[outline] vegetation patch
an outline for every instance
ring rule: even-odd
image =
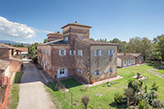
[[[23,72],[16,72],[12,86],[13,86],[11,99],[10,108],[11,109],[17,109],[17,107],[19,100],[19,83],[21,82],[21,78],[23,74]]]
[[[117,70],[118,75],[124,77],[124,78],[110,82],[87,88],[83,85],[73,79],[71,79],[61,80],[62,84],[64,84],[67,89],[69,89],[69,92],[65,92],[59,91],[55,89],[56,84],[54,83],[50,83],[46,86],[46,90],[50,93],[52,100],[55,104],[57,107],[57,109],[71,109],[71,107],[74,109],[80,109],[85,108],[85,107],[81,100],[83,96],[87,96],[89,97],[89,101],[87,105],[87,109],[117,109],[126,108],[127,106],[127,98],[125,97],[129,96],[130,103],[129,107],[133,107],[136,106],[138,109],[139,105],[141,107],[148,103],[149,102],[151,103],[151,107],[157,107],[157,105],[161,106],[161,102],[164,102],[164,93],[163,95],[164,89],[164,79],[157,76],[153,76],[155,75],[151,73],[149,73],[147,69],[153,69],[151,68],[157,69],[157,64],[150,64],[152,65],[147,64],[149,65],[144,65],[128,67],[123,69],[122,68],[118,69]],[[136,103],[132,101],[134,100],[132,98],[134,92],[139,94],[139,91],[142,87],[142,93],[147,93],[143,95],[150,99],[148,101],[142,100],[144,101],[138,99]],[[142,81],[137,81],[139,80],[132,77],[138,74],[137,73],[137,72],[141,72],[143,77],[149,77],[149,78]],[[154,87],[158,86],[158,87],[157,91],[153,90],[152,91],[152,86]],[[95,95],[99,93],[103,96],[99,97]],[[155,95],[154,97],[156,96],[158,97],[153,99],[153,91]],[[155,80],[157,84],[153,85],[153,83]],[[125,96],[125,89],[127,89],[126,92],[127,93]],[[128,87],[132,88],[132,92],[130,88],[129,90]],[[131,84],[128,83],[131,81]],[[108,84],[110,85],[108,88]],[[158,71],[160,74],[159,70]],[[148,104],[147,107],[149,106]]]

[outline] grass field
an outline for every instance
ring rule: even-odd
[[[16,72],[13,83],[12,96],[11,98],[10,109],[16,109],[19,101],[19,85],[21,78],[21,77],[23,73],[24,72]]]
[[[121,108],[119,109],[126,107],[126,105],[123,105],[119,106],[114,103],[114,95],[116,92],[121,93],[123,93],[125,88],[127,85],[127,81],[137,74],[137,72],[141,72],[144,77],[149,77],[149,79],[144,81],[148,87],[148,90],[151,90],[151,88],[153,81],[156,81],[159,86],[159,88],[157,92],[158,94],[158,99],[162,100],[164,103],[164,79],[157,76],[155,76],[149,72],[153,69],[157,69],[158,72],[164,74],[164,70],[162,69],[158,70],[157,68],[163,66],[162,64],[149,63],[148,65],[133,66],[131,67],[125,68],[121,68],[117,69],[117,71],[118,75],[124,77],[123,79],[117,80],[116,81],[119,82],[115,84],[110,87],[107,86],[107,84],[103,84],[96,86],[88,88],[85,92],[81,90],[85,87],[73,79],[62,80],[61,82],[69,89],[69,92],[64,93],[59,91],[54,90],[55,86],[55,83],[50,83],[47,88],[47,86],[45,86],[47,91],[49,92],[53,101],[56,105],[57,109],[70,109],[71,107],[71,92],[73,95],[72,99],[73,97],[72,103],[77,105],[75,106],[74,104],[73,107],[75,109],[82,109],[83,105],[81,102],[81,99],[83,95],[87,95],[91,98],[90,99],[88,106],[88,109],[116,109]],[[103,95],[99,97],[94,94],[100,93]],[[115,81],[111,81],[114,82],[116,82]]]

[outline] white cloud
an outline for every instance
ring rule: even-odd
[[[0,16],[0,34],[2,34],[8,36],[12,36],[16,38],[31,38],[36,36],[36,32],[44,32],[48,33],[50,31],[43,30],[39,30],[28,26],[24,24],[22,24],[15,22],[10,21],[5,18]]]

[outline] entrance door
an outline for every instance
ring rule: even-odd
[[[63,67],[62,69],[58,69],[58,75],[57,76],[58,78],[67,77],[67,68],[64,69]]]
[[[140,59],[139,62],[141,65],[141,60],[143,59]]]

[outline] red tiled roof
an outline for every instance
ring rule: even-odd
[[[74,26],[78,26],[83,27],[91,28],[93,27],[81,24],[74,23],[70,23],[60,28],[62,29],[70,25]]]
[[[24,47],[14,47],[17,49],[23,52],[28,52],[28,48]]]
[[[0,69],[3,70],[4,70],[9,66],[10,62],[5,60],[0,60]]]
[[[120,44],[114,43],[104,42],[96,41],[85,39],[77,39],[75,40],[82,41],[83,41],[91,45],[105,45],[118,46]]]
[[[22,51],[20,50],[15,47],[1,43],[0,44],[0,48],[4,48],[15,49],[19,51]]]
[[[135,57],[137,57],[141,55],[141,53],[126,53],[124,56],[124,53],[117,53],[117,57],[123,60],[131,59],[135,59]]]

